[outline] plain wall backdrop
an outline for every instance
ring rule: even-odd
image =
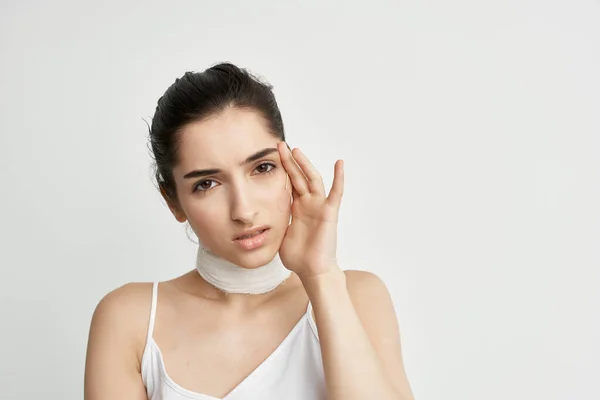
[[[600,4],[596,1],[264,1],[88,2],[1,1],[0,13],[0,162],[2,181],[0,204],[0,398],[5,399],[82,399],[85,355],[90,319],[97,302],[109,291],[130,281],[168,280],[193,268],[196,246],[170,212],[152,183],[146,127],[164,90],[187,70],[200,71],[220,61],[231,61],[262,76],[274,85],[290,145],[302,148],[322,174],[329,190],[335,159],[345,160],[346,184],[340,217],[338,253],[342,269],[364,269],[382,276],[391,291],[398,315],[408,376],[417,400],[600,399]]]

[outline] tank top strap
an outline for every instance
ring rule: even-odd
[[[312,310],[312,305],[309,299],[307,306],[306,313],[309,314]]]
[[[153,333],[155,321],[156,310],[157,306],[158,286],[159,281],[155,281],[153,284],[152,293],[151,306],[149,323],[148,328],[147,339],[149,340],[153,337]]]
[[[310,327],[316,339],[319,340],[318,331],[317,327],[316,322],[313,318],[312,313],[312,308],[313,310],[312,304],[309,299],[309,301],[307,307],[306,316],[308,320],[309,324]]]

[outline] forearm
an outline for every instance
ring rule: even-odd
[[[394,388],[386,375],[355,310],[346,286],[346,278],[344,272],[336,269],[334,272],[311,278],[303,279],[303,283],[313,307],[318,330],[327,389],[331,400],[362,400],[366,399],[399,400],[405,400]]]

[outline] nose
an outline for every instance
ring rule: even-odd
[[[231,191],[231,219],[244,224],[245,225],[252,225],[253,222],[257,213],[250,191],[242,185],[235,185]]]

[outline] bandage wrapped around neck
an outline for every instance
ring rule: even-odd
[[[270,262],[260,267],[251,269],[241,267],[218,256],[200,244],[197,254],[196,268],[201,277],[213,286],[226,293],[257,294],[262,294],[271,291],[277,287],[289,277],[291,273],[282,263],[278,253],[275,256]]]

